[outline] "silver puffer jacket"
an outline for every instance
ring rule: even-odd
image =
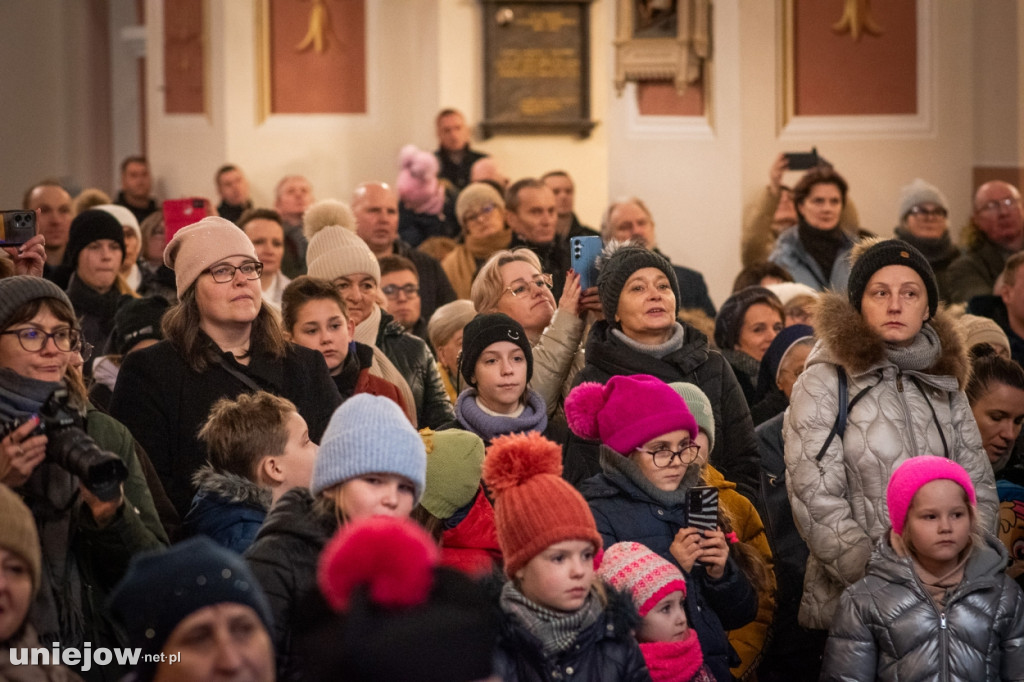
[[[885,344],[843,295],[830,293],[822,296],[816,326],[819,338],[793,391],[784,422],[787,485],[795,520],[809,548],[799,620],[806,627],[828,629],[843,589],[863,577],[872,546],[890,525],[884,496],[889,479],[896,467],[910,457],[924,454],[947,455],[967,470],[976,488],[981,528],[995,532],[998,504],[993,474],[963,388],[969,372],[963,345],[949,318],[941,312],[927,324],[935,331],[942,349],[933,365],[924,371],[903,370],[888,358]],[[836,365],[843,365],[848,376],[848,395],[850,400],[866,387],[872,387],[849,412],[844,439],[835,438],[819,462],[816,458],[835,421],[838,410],[838,378]]]
[[[885,537],[878,542],[869,564],[867,576],[843,592],[826,648],[821,680],[848,682],[878,680],[929,680],[979,682],[997,680],[1024,680],[1024,593],[1004,572],[1007,559],[1005,548],[990,536],[982,544],[976,546],[966,564],[964,578],[941,610],[927,593],[914,571],[910,557],[899,558]]]

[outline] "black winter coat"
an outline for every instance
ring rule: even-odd
[[[419,428],[438,428],[454,421],[454,412],[437,369],[436,362],[427,345],[423,340],[406,332],[402,326],[389,314],[382,310],[379,329],[375,345],[384,353],[406,380],[414,397]]]
[[[495,674],[504,682],[549,682],[553,680],[578,680],[582,682],[647,682],[651,679],[640,649],[632,633],[637,624],[637,615],[629,597],[609,589],[607,607],[594,623],[579,633],[575,645],[553,661],[544,655],[541,642],[512,617],[503,612],[495,663]]]
[[[316,619],[304,607],[317,590],[317,564],[321,551],[338,527],[334,519],[318,517],[313,510],[314,499],[307,488],[294,488],[282,496],[273,507],[245,556],[254,575],[264,590],[274,618],[272,637],[275,648],[279,680],[298,679],[304,662],[294,654],[294,644],[298,637],[313,624],[309,621]]]
[[[599,321],[592,328],[586,346],[586,365],[573,381],[574,386],[587,381],[605,383],[614,375],[650,374],[666,382],[684,381],[695,384],[706,394],[711,404],[715,423],[715,445],[710,455],[710,462],[728,480],[736,483],[739,491],[754,502],[759,485],[759,460],[753,424],[742,390],[731,368],[721,354],[710,348],[707,337],[697,329],[684,323],[685,339],[683,347],[661,359],[636,351],[614,336],[607,322]],[[600,472],[597,442],[584,440],[570,434],[566,447],[564,477],[575,485]]]
[[[180,517],[185,518],[196,490],[191,478],[206,461],[206,450],[196,437],[213,404],[222,397],[235,397],[252,389],[220,365],[213,365],[201,374],[191,370],[168,339],[127,355],[120,370],[110,406],[111,416],[125,424],[147,453]],[[289,343],[285,357],[281,361],[258,353],[252,357],[248,366],[239,365],[230,353],[221,354],[223,361],[265,390],[292,401],[307,423],[311,440],[318,442],[341,398],[329,374],[321,353]]]
[[[666,507],[658,503],[620,472],[601,473],[584,482],[580,490],[590,507],[606,548],[617,542],[630,541],[641,543],[670,562],[678,566],[669,548],[678,530],[688,525],[685,504]],[[691,627],[697,630],[705,662],[717,680],[732,680],[730,669],[741,661],[729,643],[725,631],[739,628],[751,622],[757,614],[758,596],[748,580],[730,557],[723,577],[716,581],[710,579],[702,566],[695,564],[690,573],[685,573],[687,588],[686,603]]]

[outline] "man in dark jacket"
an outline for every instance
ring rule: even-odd
[[[476,161],[488,155],[472,150],[469,145],[470,131],[462,113],[455,109],[448,108],[443,110],[436,116],[436,128],[439,146],[435,153],[440,165],[439,178],[447,180],[457,192],[469,184],[471,168]]]
[[[544,182],[533,178],[523,178],[510,185],[505,197],[506,220],[513,234],[510,248],[527,247],[537,255],[541,262],[543,272],[553,275],[553,293],[556,300],[560,298],[570,264],[570,252],[567,240],[558,237],[556,230],[558,218],[554,193]]]

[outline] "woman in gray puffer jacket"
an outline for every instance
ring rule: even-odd
[[[823,629],[830,627],[842,590],[863,577],[874,542],[884,535],[888,524],[884,489],[894,469],[908,458],[931,453],[956,461],[967,470],[977,492],[980,527],[994,531],[998,504],[993,475],[963,388],[970,372],[965,352],[950,319],[937,311],[938,296],[935,278],[926,259],[913,246],[898,240],[863,241],[855,251],[847,295],[827,293],[821,298],[816,327],[819,338],[793,391],[783,430],[788,491],[796,523],[810,549],[799,616],[802,626]],[[842,399],[849,406],[844,435],[831,436],[839,410],[839,369],[846,373],[848,389]]]

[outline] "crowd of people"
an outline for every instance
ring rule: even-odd
[[[654,218],[641,197],[612,200],[596,230],[581,224],[573,209],[574,181],[561,169],[510,181],[493,158],[471,148],[465,117],[449,108],[437,115],[438,150],[402,149],[397,182],[360,182],[349,200],[317,199],[307,178],[290,174],[277,183],[274,207],[254,206],[243,170],[229,163],[215,172],[220,204],[184,227],[171,224],[154,195],[146,158],[126,158],[115,198],[93,188],[73,197],[55,180],[28,188],[22,208],[37,213],[38,234],[0,258],[0,677],[13,680],[541,680],[729,680],[1024,679],[1024,274],[1024,212],[1018,188],[998,180],[980,185],[960,246],[951,235],[946,196],[921,178],[903,187],[892,238],[860,226],[847,180],[824,162],[787,187],[785,155],[773,162],[765,190],[747,212],[734,291],[716,309],[701,272],[672,262],[659,250]],[[572,239],[601,240],[595,278],[574,268]],[[100,649],[133,649],[140,658],[101,661]],[[97,666],[68,658],[69,650],[95,652]]]

